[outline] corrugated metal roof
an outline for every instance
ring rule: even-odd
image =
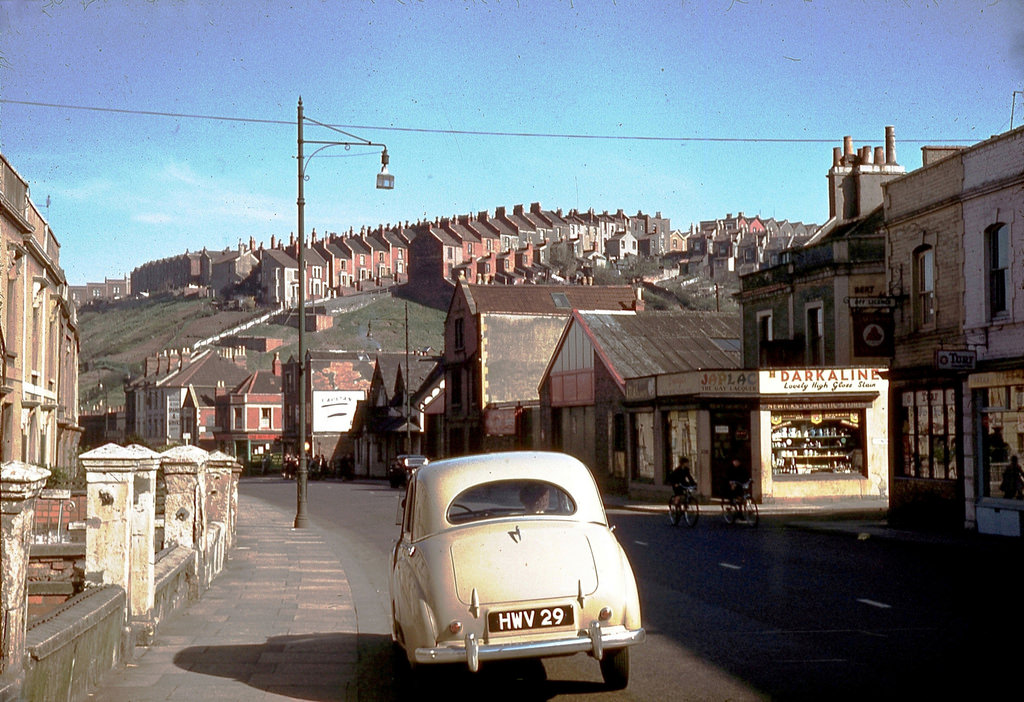
[[[623,310],[631,308],[635,299],[635,291],[629,286],[515,285],[462,285],[472,313],[549,314],[569,314],[573,309],[592,310]]]
[[[740,345],[742,326],[740,315],[714,312],[690,311],[646,311],[633,314],[614,314],[580,311],[579,315],[594,342],[613,370],[623,379],[666,373],[708,369],[740,368],[742,363]]]

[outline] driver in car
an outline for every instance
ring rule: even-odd
[[[544,485],[537,483],[530,483],[521,488],[519,496],[520,500],[525,508],[527,513],[534,514],[544,513],[548,508],[550,500],[550,494],[548,488]]]

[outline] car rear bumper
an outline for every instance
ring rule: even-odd
[[[471,671],[476,672],[481,661],[547,657],[587,652],[599,660],[603,657],[604,650],[621,648],[642,643],[646,639],[645,629],[630,630],[623,627],[603,627],[597,622],[593,622],[587,630],[575,636],[558,639],[481,644],[474,634],[470,634],[462,641],[443,646],[416,649],[414,658],[417,663],[425,664],[465,662]]]

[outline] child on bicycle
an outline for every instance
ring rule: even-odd
[[[734,500],[738,500],[742,499],[744,492],[744,485],[751,479],[749,471],[744,468],[742,461],[738,458],[734,458],[731,463],[727,472],[727,478],[729,489],[728,498]]]
[[[687,457],[683,456],[679,458],[677,466],[668,476],[667,481],[672,487],[675,495],[680,495],[684,493],[687,488],[696,486],[696,482],[692,475]]]

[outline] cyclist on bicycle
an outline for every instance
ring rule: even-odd
[[[696,482],[692,475],[689,464],[689,459],[684,456],[679,459],[677,467],[668,475],[667,481],[672,487],[674,495],[682,495],[688,487],[696,486]]]
[[[742,500],[744,492],[744,484],[748,482],[751,478],[750,473],[743,466],[742,461],[738,458],[734,458],[731,463],[727,473],[727,477],[729,489],[727,498],[733,500]]]

